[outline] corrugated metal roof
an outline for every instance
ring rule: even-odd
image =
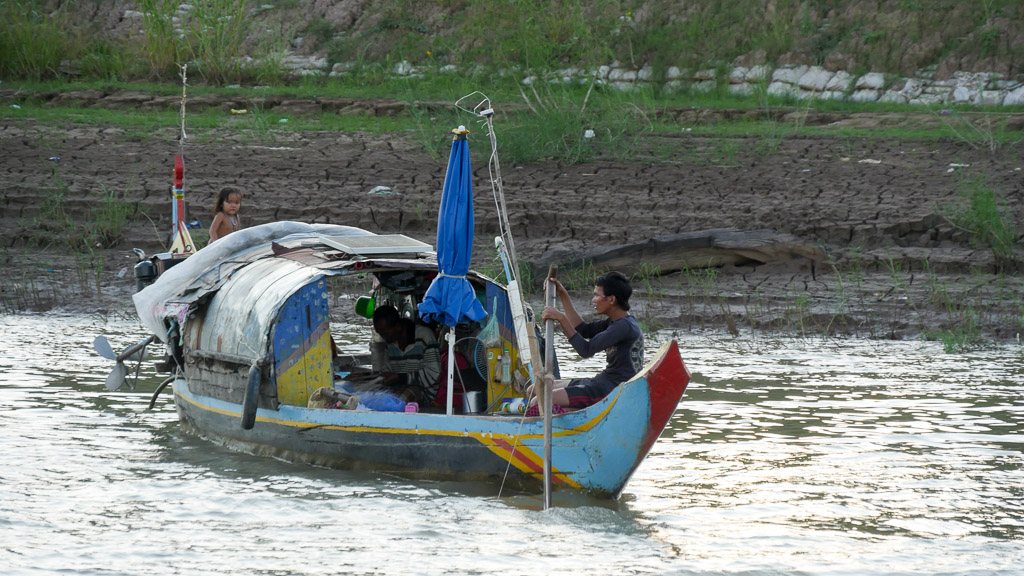
[[[253,262],[247,266],[232,272],[232,277],[214,295],[205,311],[200,339],[196,344],[202,349],[252,358],[261,358],[266,351],[269,332],[280,308],[291,294],[323,274],[321,270],[291,260],[279,258],[270,258]]]

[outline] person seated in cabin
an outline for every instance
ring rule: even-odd
[[[376,309],[372,316],[374,330],[379,334],[386,344],[386,353],[380,370],[384,387],[407,402],[417,402],[423,405],[432,405],[438,392],[441,370],[439,346],[433,331],[429,327],[417,324],[411,320],[401,317],[395,307],[387,305]]]
[[[551,306],[545,308],[541,318],[557,321],[573,348],[584,358],[588,358],[603,350],[606,354],[607,363],[605,369],[595,377],[566,380],[555,380],[552,390],[553,413],[559,413],[569,409],[581,409],[596,403],[608,395],[615,387],[634,376],[642,369],[644,360],[644,341],[642,329],[636,319],[628,313],[632,288],[627,278],[619,272],[609,272],[596,279],[591,302],[596,312],[607,317],[593,322],[584,322],[574,307],[567,291],[557,279],[552,279],[563,306],[564,313]],[[537,406],[538,398],[534,397],[534,386],[529,386],[525,397],[531,398],[526,414],[531,417],[540,414]]]

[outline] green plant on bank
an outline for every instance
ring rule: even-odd
[[[198,65],[198,70],[207,81],[225,84],[239,81],[242,76],[242,65],[238,57],[240,50],[248,31],[245,0],[205,0],[196,3],[186,35],[192,55]]]
[[[179,66],[186,58],[186,49],[175,26],[176,12],[180,3],[176,0],[138,0],[138,8],[142,13],[145,30],[141,37],[140,47],[141,57],[147,64],[154,79],[172,79],[178,75]]]
[[[983,343],[981,336],[980,326],[976,313],[971,309],[960,322],[949,328],[938,331],[929,331],[925,333],[926,339],[934,339],[942,342],[944,351],[949,354],[956,353],[965,353],[982,347]]]
[[[632,275],[631,282],[634,287],[634,296],[633,315],[637,317],[644,332],[653,332],[663,327],[663,323],[657,311],[661,306],[664,294],[657,282],[661,275],[660,267],[651,266],[646,263],[641,263],[638,271]],[[636,306],[636,301],[640,301],[640,307]],[[638,292],[642,292],[642,297],[638,297]]]
[[[994,114],[986,110],[967,112],[962,112],[955,108],[939,110],[933,110],[934,114],[941,119],[943,123],[956,139],[974,148],[987,150],[994,154],[1002,147],[1020,142],[1019,132],[1007,129],[1007,121],[1012,117],[1004,114]]]
[[[593,288],[597,276],[595,268],[591,262],[587,261],[567,266],[560,267],[558,271],[558,279],[567,290],[571,292],[582,292],[585,294],[590,294]]]
[[[1014,257],[1014,248],[1021,242],[1018,238],[1014,222],[1014,217],[1005,199],[1000,197],[989,185],[984,177],[978,177],[961,180],[961,199],[958,204],[944,209],[946,219],[958,228],[967,232],[979,243],[991,249],[997,261],[997,265]]]
[[[116,193],[101,185],[102,197],[87,213],[86,217],[80,220],[76,219],[69,214],[65,207],[67,188],[59,173],[55,168],[51,182],[35,216],[28,218],[24,223],[27,244],[39,247],[61,246],[75,252],[85,251],[90,252],[95,248],[111,248],[117,244],[126,225],[137,216],[137,206],[127,202]]]
[[[28,78],[37,80],[57,76],[61,62],[72,49],[70,38],[65,35],[67,23],[67,11],[61,10],[47,14],[44,2],[18,0],[0,3],[0,76],[6,80],[12,77]]]

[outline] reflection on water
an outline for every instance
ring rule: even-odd
[[[136,323],[83,316],[0,316],[0,438],[5,464],[0,469],[0,567],[2,574],[339,574],[667,574],[1018,574],[1024,530],[1024,396],[1024,352],[1017,346],[964,355],[943,355],[941,346],[918,342],[814,341],[751,342],[682,337],[681,350],[695,377],[678,411],[619,502],[607,503],[568,493],[556,496],[557,509],[542,513],[536,494],[497,495],[494,485],[414,481],[371,473],[324,470],[240,454],[181,432],[167,396],[151,412],[145,409],[161,377],[146,371],[137,391],[108,392],[102,385],[113,363],[92,353],[91,340],[102,332],[118,350],[145,337]],[[580,363],[566,346],[558,350],[566,377],[599,368],[599,359]],[[362,353],[368,331],[360,326],[337,342],[346,352]]]

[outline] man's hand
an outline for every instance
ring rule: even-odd
[[[552,306],[546,306],[542,314],[542,320],[553,320],[557,321],[561,326],[566,319],[566,315]]]

